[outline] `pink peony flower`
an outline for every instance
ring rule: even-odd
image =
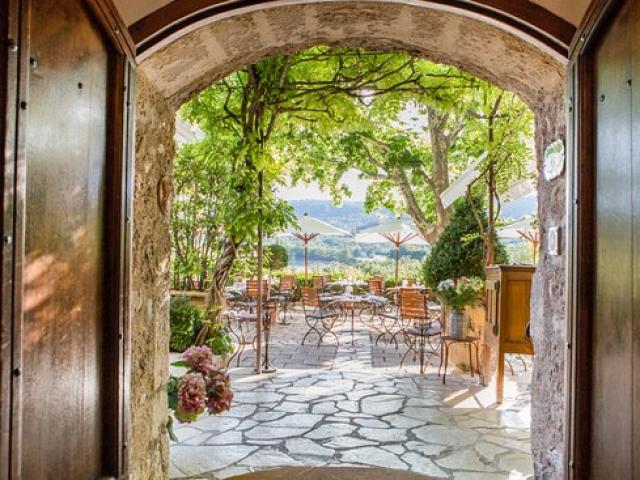
[[[189,364],[190,368],[206,375],[210,369],[213,368],[213,355],[211,349],[207,346],[192,346],[183,353],[183,359]]]
[[[178,420],[182,423],[189,423],[197,418],[198,415],[204,412],[207,401],[207,386],[204,377],[198,373],[190,373],[184,375],[181,379],[178,388],[178,407],[175,413]]]
[[[213,415],[221,413],[230,409],[233,398],[233,392],[231,387],[229,374],[225,371],[221,370],[211,370],[207,378],[207,397],[208,395],[207,407],[209,414]]]

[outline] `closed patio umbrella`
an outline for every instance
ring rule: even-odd
[[[306,213],[302,216],[297,218],[298,226],[289,228],[283,235],[291,235],[298,238],[304,242],[304,261],[305,283],[306,285],[308,274],[308,245],[310,241],[321,235],[342,236],[350,236],[350,232],[331,225],[323,221],[313,217]]]
[[[396,247],[395,284],[398,285],[400,253],[400,247],[403,245],[428,245],[428,243],[416,230],[413,226],[399,219],[398,219],[364,230],[356,235],[355,241],[361,243],[381,243],[385,241],[390,241]]]

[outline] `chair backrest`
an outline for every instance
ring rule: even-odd
[[[258,299],[258,284],[259,286],[258,280],[247,280],[246,289],[245,294],[247,298],[252,299]],[[269,287],[268,280],[262,280],[262,299],[269,299]]]
[[[368,280],[369,294],[377,296],[383,296],[384,291],[383,286],[383,281],[381,277],[370,277]]]
[[[428,320],[428,296],[420,293],[418,291],[406,289],[402,289],[400,295],[400,311],[402,319],[421,320]]]
[[[409,287],[416,285],[416,279],[414,278],[411,278],[407,279],[407,286],[411,286]]]
[[[324,288],[325,286],[325,277],[323,276],[314,276],[312,280],[313,280],[313,288],[320,289]]]
[[[234,281],[236,285],[239,285],[243,283],[244,279],[242,274],[238,274],[234,276]]]
[[[295,285],[295,277],[292,275],[286,275],[284,276],[283,276],[280,282],[279,289],[281,292],[284,291],[290,291],[294,289]]]
[[[301,290],[301,297],[304,309],[308,307],[316,308],[320,307],[320,301],[318,291],[318,289],[313,287],[303,287]]]

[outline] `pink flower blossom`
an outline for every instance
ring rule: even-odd
[[[233,398],[233,392],[231,387],[229,374],[225,371],[219,370],[211,370],[207,378],[207,396],[208,394],[207,408],[210,415],[213,415],[221,413],[230,409]]]
[[[213,355],[211,349],[207,346],[192,346],[183,353],[183,359],[189,364],[190,368],[206,375],[210,369],[213,368]]]
[[[178,390],[178,408],[176,412],[176,417],[180,422],[189,423],[204,411],[207,402],[206,391],[206,383],[202,374],[196,373],[188,373],[181,378]]]

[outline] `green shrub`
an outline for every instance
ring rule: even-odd
[[[484,267],[484,261],[485,245],[472,207],[467,197],[456,202],[452,219],[441,235],[423,264],[423,279],[426,285],[434,290],[442,280],[464,277],[476,277],[485,278]],[[508,258],[504,247],[496,236],[495,251],[496,264],[508,263]],[[474,198],[474,205],[482,205],[480,199]],[[486,225],[487,220],[485,215],[484,221]]]
[[[204,313],[201,309],[194,305],[188,297],[177,296],[170,299],[170,329],[171,333],[170,340],[170,350],[176,352],[181,352],[194,343],[197,334],[201,327],[204,317]]]

